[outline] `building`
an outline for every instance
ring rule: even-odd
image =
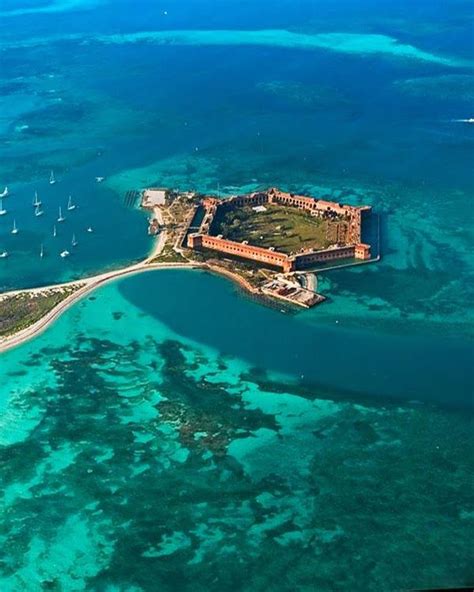
[[[165,204],[167,195],[167,190],[163,188],[148,188],[143,191],[142,200],[142,207],[147,208],[152,208],[158,206],[162,206]]]
[[[237,257],[257,262],[280,269],[286,273],[312,267],[316,264],[351,258],[366,260],[370,259],[370,245],[363,243],[361,236],[363,215],[371,211],[371,206],[352,206],[283,192],[274,187],[266,191],[255,192],[250,194],[236,196],[223,200],[207,197],[202,200],[201,205],[206,209],[198,232],[188,235],[187,246],[192,249],[204,248]],[[344,245],[336,245],[325,249],[308,251],[300,254],[288,255],[271,248],[264,248],[251,245],[246,241],[242,243],[229,240],[221,236],[211,236],[209,232],[218,208],[228,209],[249,206],[255,210],[267,203],[302,209],[313,215],[329,219],[342,216],[348,224],[348,234]]]

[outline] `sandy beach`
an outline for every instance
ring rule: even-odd
[[[160,255],[166,243],[166,232],[162,232],[157,238],[153,247],[147,258],[140,262],[123,268],[110,271],[90,277],[58,284],[22,290],[16,290],[0,294],[0,302],[5,299],[20,294],[39,294],[53,290],[60,290],[64,288],[78,287],[76,291],[68,296],[53,308],[40,319],[29,326],[13,334],[0,339],[0,354],[8,350],[18,346],[40,334],[74,304],[100,286],[125,276],[151,271],[175,269],[199,269],[208,270],[228,278],[249,292],[256,293],[256,289],[247,281],[239,275],[221,267],[195,262],[161,262],[152,263],[153,259]]]
[[[194,269],[206,267],[199,264],[189,263],[148,263],[148,259],[143,262],[124,268],[108,272],[91,277],[62,284],[53,285],[27,290],[19,290],[2,294],[1,299],[19,294],[39,293],[76,285],[82,285],[75,292],[63,300],[40,319],[25,329],[4,338],[0,340],[0,354],[25,342],[40,334],[64,312],[79,300],[93,291],[97,288],[118,278],[143,272],[170,269]]]

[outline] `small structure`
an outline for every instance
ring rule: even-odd
[[[324,301],[325,297],[301,286],[297,281],[292,281],[279,277],[262,286],[261,290],[263,294],[286,301],[292,304],[305,308],[309,308]]]
[[[142,200],[142,207],[147,208],[153,208],[157,206],[161,206],[165,205],[166,200],[167,196],[167,190],[163,188],[148,188],[143,191]]]

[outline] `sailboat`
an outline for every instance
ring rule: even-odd
[[[6,215],[7,211],[3,206],[3,200],[4,199],[0,198],[0,216]]]
[[[11,231],[11,235],[12,234],[16,235],[19,231],[16,225],[16,220],[14,220],[13,223],[13,227]]]
[[[41,206],[42,204],[38,197],[37,191],[35,191],[35,196],[33,202],[33,206],[36,207]]]
[[[43,244],[41,244],[40,249],[40,258],[43,258],[44,256],[44,251]]]
[[[90,225],[87,229],[88,234],[89,233],[92,233],[93,231],[93,229]]]
[[[67,209],[70,211],[74,210],[76,207],[76,205],[72,203],[72,196],[69,196],[68,201]]]
[[[0,254],[0,258],[7,258],[9,254],[7,251],[2,251]]]
[[[5,186],[4,190],[1,194],[0,192],[0,197],[5,197],[9,195],[9,191],[7,186]]]
[[[60,253],[61,258],[65,258],[69,256],[70,255],[69,251],[65,250]]]
[[[53,237],[56,237],[57,235],[57,230],[55,224],[53,227]]]
[[[57,222],[62,222],[66,219],[65,218],[62,214],[62,210],[60,205],[59,207],[59,213],[58,217]]]
[[[78,243],[76,239],[75,234],[73,234],[72,237],[72,241],[71,243],[73,247],[77,246]]]
[[[54,175],[54,171],[52,170],[51,169],[50,180],[49,178],[49,183],[52,185],[56,183],[56,180]]]
[[[40,206],[36,206],[35,209],[35,216],[38,217],[43,215],[43,211],[40,208]]]

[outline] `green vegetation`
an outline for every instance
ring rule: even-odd
[[[4,299],[0,301],[0,337],[5,337],[25,329],[40,319],[58,304],[78,289],[80,285],[48,291],[43,293],[21,293]]]
[[[204,263],[225,269],[240,276],[247,281],[253,288],[260,288],[262,284],[267,282],[275,275],[275,271],[271,269],[263,267],[260,263],[236,257],[208,249],[190,250],[190,257],[195,261]]]
[[[326,248],[334,242],[334,230],[337,225],[344,226],[345,222],[328,220],[312,216],[308,213],[294,208],[265,204],[266,212],[256,212],[250,207],[234,208],[216,216],[212,231],[214,235],[221,234],[227,239],[240,242],[247,240],[249,244],[266,248],[273,247],[277,250],[289,254],[294,254],[304,249],[321,249]]]
[[[172,244],[167,243],[164,248],[162,252],[151,260],[150,263],[186,263],[187,259],[180,253],[175,251]]]

